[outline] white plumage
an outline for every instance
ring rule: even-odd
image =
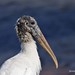
[[[39,75],[41,69],[41,65],[37,50],[36,44],[34,40],[33,41],[33,38],[31,42],[23,43],[21,45],[21,51],[15,56],[7,60],[3,65],[0,71],[0,75]]]

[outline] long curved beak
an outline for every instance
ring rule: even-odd
[[[42,47],[47,51],[52,58],[55,64],[56,68],[58,68],[58,62],[56,58],[56,57],[53,52],[49,45],[44,36],[42,33],[41,31],[41,33],[37,39],[37,40]]]

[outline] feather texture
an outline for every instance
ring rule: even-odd
[[[11,58],[6,61],[5,62],[2,66],[0,70],[0,75],[39,75],[41,69],[41,65],[39,57],[37,50],[36,44],[34,40],[32,38],[32,41],[26,43],[22,43],[21,46],[21,51],[15,56]]]

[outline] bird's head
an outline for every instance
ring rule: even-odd
[[[16,31],[19,38],[21,42],[26,42],[31,41],[32,37],[34,37],[38,42],[49,54],[52,58],[56,66],[57,69],[58,67],[58,63],[56,57],[53,52],[45,38],[40,29],[38,26],[37,22],[36,21],[33,17],[29,16],[24,16],[20,17],[17,21],[16,26]]]

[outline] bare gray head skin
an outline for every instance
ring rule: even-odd
[[[33,35],[34,36],[36,37],[34,38],[38,38],[38,34],[39,36],[41,33],[41,32],[37,24],[37,23],[34,18],[30,16],[25,16],[25,15],[21,17],[17,20],[16,25],[16,31],[20,41],[22,42],[26,42],[31,41]]]
[[[36,37],[35,38],[38,42],[49,54],[52,58],[56,66],[57,69],[58,67],[58,63],[56,57],[53,52],[48,43],[41,31],[37,24],[36,20],[32,17],[30,16],[23,16],[19,18],[16,23],[16,31],[19,38],[21,42],[25,42],[23,43],[30,42],[32,39],[32,37]]]

